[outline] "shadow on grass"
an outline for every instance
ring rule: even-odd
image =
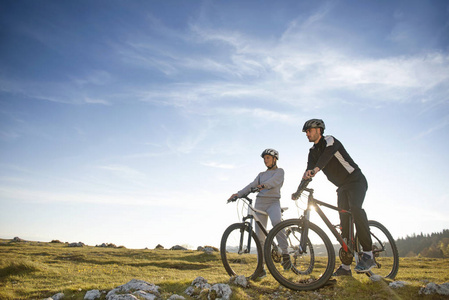
[[[0,280],[2,280],[10,276],[18,275],[22,275],[40,270],[38,266],[37,266],[32,262],[22,261],[18,261],[20,262],[11,262],[6,266],[0,269]]]
[[[156,262],[140,263],[136,263],[126,264],[126,265],[138,267],[145,267],[152,266],[165,269],[187,270],[199,270],[211,268],[211,266],[209,265],[201,264],[187,263],[176,261],[166,261],[162,262]]]
[[[199,263],[184,261],[177,259],[175,260],[168,258],[164,260],[155,260],[153,259],[149,261],[141,260],[140,262],[108,260],[109,261],[90,259],[83,255],[63,255],[65,256],[60,256],[53,260],[55,264],[58,261],[69,261],[79,263],[85,263],[97,265],[117,265],[121,266],[144,267],[150,267],[150,266],[167,269],[186,270],[196,270],[207,269],[211,267],[211,265],[198,262]]]

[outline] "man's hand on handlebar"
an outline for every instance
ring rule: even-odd
[[[307,186],[312,179],[320,169],[317,167],[316,167],[312,170],[308,170],[305,172],[296,192],[292,194],[291,199],[295,201],[298,200],[301,195],[301,194],[303,191]]]
[[[306,180],[311,178],[315,176],[320,170],[318,167],[316,167],[312,170],[306,170],[306,171],[303,176],[303,180],[304,179]]]

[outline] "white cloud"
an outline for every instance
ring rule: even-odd
[[[215,162],[207,162],[203,163],[200,163],[203,165],[209,167],[217,168],[222,169],[235,169],[236,167],[235,165],[231,164],[226,164]]]
[[[297,121],[292,115],[288,114],[281,113],[271,110],[259,108],[228,108],[230,109],[225,109],[221,112],[228,115],[243,115],[266,120],[277,122],[287,123],[296,125]]]
[[[169,54],[157,58],[160,64],[167,64],[178,71],[197,74],[199,79],[188,82],[178,82],[155,86],[138,93],[141,100],[161,103],[185,108],[200,103],[223,101],[230,99],[244,99],[249,102],[256,98],[287,103],[294,106],[300,106],[311,103],[329,103],[329,95],[335,92],[350,93],[353,98],[380,103],[389,102],[413,102],[420,101],[426,92],[436,88],[449,89],[449,55],[438,52],[419,53],[414,55],[381,57],[374,58],[361,55],[357,56],[340,48],[330,48],[319,43],[313,47],[301,45],[302,35],[298,38],[295,34],[307,35],[304,28],[310,26],[325,15],[329,8],[325,6],[319,13],[304,22],[303,26],[291,25],[277,42],[259,40],[241,33],[202,27],[198,25],[191,25],[192,34],[201,37],[201,44],[194,45],[206,49],[217,47],[214,42],[219,41],[229,46],[226,51],[221,51],[219,55],[213,52],[200,57]],[[430,102],[441,101],[427,94],[426,100]],[[334,96],[332,101],[345,101]],[[213,82],[202,75],[213,78]],[[167,52],[177,52],[173,49]],[[193,40],[191,46],[197,41]]]
[[[111,103],[105,100],[101,99],[93,99],[88,97],[87,96],[84,100],[85,103],[90,104],[97,104],[110,105]]]
[[[122,165],[104,165],[102,166],[98,166],[97,169],[104,170],[109,172],[115,176],[124,179],[131,181],[136,181],[140,182],[145,180],[146,178],[146,174],[130,167]]]
[[[5,205],[10,201],[17,201],[33,203],[92,203],[112,205],[115,204],[147,206],[163,206],[170,207],[182,205],[182,201],[177,199],[181,199],[180,193],[172,192],[165,192],[161,193],[157,192],[147,193],[126,193],[114,191],[109,193],[105,192],[98,193],[90,192],[83,193],[79,192],[58,192],[46,191],[35,189],[24,189],[0,186],[0,198]],[[182,196],[186,199],[186,194]]]

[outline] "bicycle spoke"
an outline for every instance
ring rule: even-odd
[[[288,220],[280,223],[271,230],[267,238],[265,249],[265,259],[268,268],[277,281],[290,288],[296,290],[309,290],[318,288],[324,285],[332,274],[335,264],[335,255],[333,247],[329,239],[325,233],[315,225],[311,223],[309,228],[306,245],[304,249],[300,245],[301,236],[303,232],[302,222],[297,219],[295,220]],[[289,245],[288,250],[292,266],[291,270],[285,271],[281,263],[276,263],[267,253],[271,253],[271,242],[282,229],[286,232]]]
[[[248,237],[250,234],[247,226],[243,223],[237,223],[230,226],[223,235],[221,243],[221,249],[220,249],[223,265],[230,276],[240,275],[244,275],[245,277],[252,278],[256,275],[255,273],[261,268],[262,262],[262,249],[259,241],[253,231],[251,235],[251,250],[248,246]]]
[[[373,254],[377,267],[372,269],[370,273],[367,273],[368,277],[375,274],[384,277],[394,279],[397,273],[399,266],[399,260],[397,248],[394,240],[389,232],[383,225],[378,222],[374,221],[369,221],[369,225],[372,239],[373,250]],[[360,245],[357,238],[358,246],[360,250]]]

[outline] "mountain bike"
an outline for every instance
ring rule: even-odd
[[[296,200],[300,197],[307,197],[307,207],[300,218],[282,221],[271,229],[265,241],[264,256],[267,267],[277,281],[288,288],[301,291],[318,289],[326,284],[332,275],[335,265],[335,248],[328,236],[320,227],[310,221],[310,212],[315,210],[333,234],[341,246],[339,250],[339,257],[343,264],[350,265],[354,259],[358,262],[363,252],[357,234],[354,229],[354,223],[351,212],[318,200],[313,197],[314,190],[306,187],[312,179],[302,180],[296,192],[292,195]],[[387,228],[377,221],[368,220],[373,246],[373,255],[377,266],[365,274],[369,276],[376,274],[386,278],[394,279],[398,271],[399,265],[398,251],[394,240]],[[288,233],[289,252],[293,267],[286,273],[271,255],[274,237],[282,230]],[[350,219],[350,227],[349,240],[344,240],[339,231],[340,225],[333,226],[320,207],[321,206],[343,213],[348,214]]]
[[[226,202],[228,203],[240,200],[243,204],[242,210],[246,205],[247,209],[246,216],[243,215],[242,222],[232,224],[224,231],[220,245],[220,252],[223,265],[227,272],[230,276],[243,275],[250,279],[256,279],[263,270],[263,247],[254,230],[254,222],[256,222],[265,236],[268,236],[268,230],[262,224],[256,213],[268,215],[266,212],[256,209],[252,206],[253,200],[247,196],[251,193],[258,192],[258,188],[252,188],[249,193],[240,197],[234,197]],[[282,259],[282,252],[273,244],[273,252],[270,257],[275,263],[280,263]],[[289,208],[281,208],[282,213]]]

